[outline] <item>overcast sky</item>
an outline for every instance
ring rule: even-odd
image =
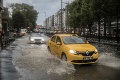
[[[46,12],[46,17],[49,17],[57,12],[61,7],[61,0],[3,0],[4,7],[8,6],[7,5],[7,4],[14,3],[24,3],[34,6],[35,10],[37,10],[39,12],[38,17],[37,24],[39,25],[43,25],[43,21],[45,20],[45,13],[43,12]],[[66,2],[64,3],[69,2],[69,3],[74,0],[62,0],[62,2]],[[63,3],[63,8],[66,4]]]

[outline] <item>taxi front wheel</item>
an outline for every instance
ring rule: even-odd
[[[62,54],[61,60],[62,59],[63,61],[67,61],[67,58],[65,54]]]
[[[52,53],[51,52],[50,47],[48,47],[48,52]]]

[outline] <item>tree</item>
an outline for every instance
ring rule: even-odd
[[[69,17],[68,15],[69,19],[70,26],[74,28],[74,33],[76,29],[76,28],[80,27],[81,18],[80,20],[81,16],[81,12],[80,14],[81,6],[81,1],[83,0],[77,0],[73,1],[68,7],[70,8],[68,8],[69,12]]]
[[[94,16],[94,22],[98,22],[99,32],[98,30],[99,34],[100,37],[100,23],[103,19],[104,21],[104,36],[106,36],[106,22],[108,25],[108,27],[109,36],[110,38],[112,33],[111,32],[111,22],[117,21],[119,20],[115,20],[119,17],[118,16],[117,14],[120,14],[116,12],[120,12],[120,8],[119,9],[116,7],[120,7],[120,6],[120,5],[117,4],[120,4],[120,1],[118,0],[95,0],[93,1],[94,3],[94,9],[93,7],[94,12],[93,10]]]
[[[7,19],[9,19],[9,13],[8,8],[3,8],[3,10],[1,14],[2,16],[2,18]]]
[[[15,11],[17,12],[14,12],[12,16],[13,26],[16,30],[17,28],[17,32],[19,32],[21,28],[25,28],[26,24],[25,20],[25,16],[19,11]]]
[[[9,13],[8,8],[5,8],[4,6],[2,13],[1,11],[2,18],[2,22],[3,30],[6,31],[7,31],[13,27],[11,27],[12,25],[12,19],[9,15]],[[6,34],[7,34],[7,33],[6,32]]]
[[[112,27],[110,26],[114,26],[115,29],[116,27],[116,29],[117,42],[119,42],[118,35],[118,30],[120,27],[119,27],[120,11],[120,0],[75,0],[70,4],[69,9],[69,19],[70,25],[74,28],[76,28],[76,26],[81,25],[80,28],[85,28],[87,25],[91,33],[91,29],[92,23],[97,22],[98,24],[98,30],[99,42],[100,40],[100,34],[101,34],[100,32],[101,22],[105,22],[103,23],[104,27],[104,36],[106,36],[106,31],[107,29],[109,33],[109,37],[111,37],[112,32],[110,31],[112,31]],[[115,22],[117,23],[113,25],[112,23],[111,25],[111,22]]]
[[[82,0],[81,13],[81,25],[85,27],[86,29],[86,27],[89,28],[90,33],[91,35],[91,29],[93,22],[93,0]]]
[[[38,16],[38,12],[34,9],[34,7],[24,3],[20,4],[17,3],[13,4],[15,3],[12,4],[8,7],[11,7],[13,11],[11,12],[13,13],[17,11],[20,11],[25,17],[27,21],[26,22],[27,25],[25,26],[29,26],[34,27],[36,26],[36,21]],[[33,26],[30,25],[31,23],[32,25]],[[28,15],[28,13],[29,13],[29,14]]]

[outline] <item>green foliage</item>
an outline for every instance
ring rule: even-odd
[[[3,19],[9,19],[9,13],[8,8],[4,8],[4,9],[1,14]]]
[[[13,12],[11,13],[16,13],[14,12],[19,11],[25,16],[26,20],[26,26],[28,26],[35,27],[36,25],[36,21],[38,16],[38,12],[34,9],[34,7],[24,3],[20,4],[16,3],[15,4],[11,4],[10,7],[12,8]]]
[[[93,23],[93,11],[92,13],[93,3],[92,5],[93,0],[82,0],[81,13],[81,24],[82,26],[86,26]]]
[[[12,28],[12,19],[9,15],[9,13],[8,8],[3,8],[3,11],[1,12],[2,18],[2,20],[7,20],[8,22],[9,29],[10,28]]]
[[[18,31],[20,28],[25,28],[26,25],[25,20],[25,16],[23,15],[24,14],[19,11],[17,11],[13,13],[12,18],[14,29],[15,27]]]
[[[77,26],[82,25],[79,27],[86,27],[88,25],[92,25],[93,22],[98,22],[104,19],[105,18],[110,19],[114,19],[114,20],[118,17],[116,16],[120,17],[120,0],[75,0],[68,6],[69,8],[69,18],[70,26],[74,27]]]
[[[81,0],[77,0],[73,1],[68,7],[69,13],[69,20],[70,26],[75,27],[75,28],[79,26],[80,26],[80,21],[81,15],[80,17],[81,4]]]
[[[102,18],[103,18],[105,14],[103,10],[106,10],[107,6],[106,5],[106,0],[94,0],[93,3],[93,10],[94,20],[95,22],[99,22],[101,19]],[[105,9],[105,7],[106,7],[106,8]]]

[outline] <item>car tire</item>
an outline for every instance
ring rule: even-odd
[[[51,52],[50,47],[48,47],[48,52],[52,53]]]
[[[67,58],[65,54],[62,54],[61,60],[62,59],[63,61],[67,61]]]

